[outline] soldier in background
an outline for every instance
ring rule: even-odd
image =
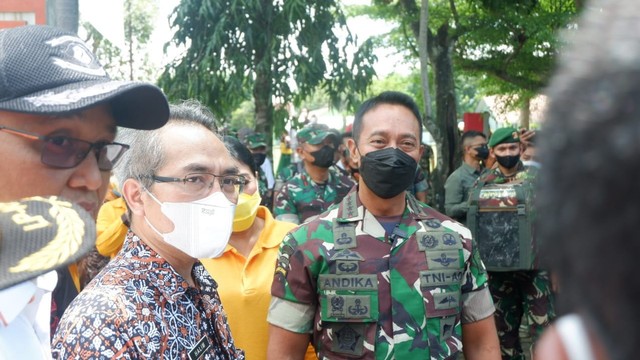
[[[360,168],[360,181],[339,204],[315,219],[291,231],[286,237],[280,249],[272,290],[273,297],[268,317],[271,326],[268,350],[268,359],[302,359],[311,335],[318,358],[401,359],[455,359],[463,349],[466,360],[499,360],[499,345],[492,315],[494,310],[488,288],[485,268],[466,228],[418,201],[405,190],[413,181],[421,151],[421,117],[414,101],[404,93],[386,92],[364,102],[356,115],[353,130],[354,139],[349,141],[349,152]]]
[[[341,135],[342,141],[340,152],[340,159],[337,166],[341,168],[345,171],[352,177],[355,182],[358,182],[359,178],[359,170],[357,164],[353,160],[350,154],[347,144],[349,139],[353,139],[352,132],[353,124],[349,124]]]
[[[348,176],[340,174],[337,170],[329,170],[334,165],[336,133],[323,125],[311,124],[298,131],[297,136],[298,146],[296,150],[301,160],[299,167],[299,172],[286,182],[276,196],[274,207],[274,214],[277,220],[286,221],[299,224],[325,211],[332,205],[342,200],[355,183]]]
[[[486,135],[480,132],[471,130],[464,133],[461,138],[461,143],[463,154],[462,164],[448,177],[445,183],[445,213],[464,224],[466,221],[466,217],[468,209],[468,204],[469,190],[474,184],[485,168],[482,162],[488,158],[489,152]]]
[[[524,315],[530,325],[529,331],[534,343],[538,338],[544,329],[555,316],[554,303],[549,272],[537,269],[534,236],[531,230],[527,235],[532,242],[533,256],[533,269],[508,271],[489,271],[489,286],[496,308],[495,319],[501,346],[502,359],[525,359],[519,335],[519,329]],[[519,131],[514,128],[500,128],[495,131],[489,141],[490,152],[495,156],[497,166],[481,175],[473,188],[494,184],[520,183],[532,184],[535,177],[535,169],[525,168],[520,159],[522,148],[521,135],[526,133],[526,138],[530,136],[529,132]],[[483,254],[483,259],[489,267],[489,260]],[[505,232],[509,230],[504,224],[500,229]],[[487,226],[487,223],[478,223],[478,227]],[[477,243],[482,239],[476,238]]]
[[[261,204],[271,210],[273,206],[273,188],[269,187],[267,176],[262,167],[267,158],[267,144],[263,134],[259,133],[252,133],[244,137],[244,144],[250,149],[257,167],[258,167],[259,192],[262,199]]]

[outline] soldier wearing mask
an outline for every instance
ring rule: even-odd
[[[477,131],[468,131],[463,134],[461,139],[463,155],[463,161],[460,167],[453,172],[447,179],[445,185],[445,214],[465,224],[468,208],[468,200],[469,190],[484,170],[484,161],[489,157],[489,151],[485,134]]]
[[[246,136],[244,141],[246,146],[250,149],[255,163],[258,169],[258,187],[260,196],[262,200],[260,204],[271,210],[273,202],[273,189],[269,185],[268,176],[262,167],[267,159],[267,144],[264,135],[260,133],[253,133]]]
[[[534,227],[535,211],[533,207],[534,192],[533,187],[537,168],[524,166],[520,158],[525,143],[536,133],[532,131],[520,130],[510,127],[496,129],[489,142],[490,151],[497,161],[495,167],[481,175],[470,191],[470,200],[467,224],[473,233],[484,262],[489,272],[489,286],[496,308],[495,318],[503,359],[524,359],[528,349],[522,349],[519,331],[523,316],[527,319],[528,331],[534,343],[555,316],[554,302],[549,272],[539,268]],[[513,210],[512,215],[506,215]]]
[[[281,246],[272,287],[272,298],[268,319],[270,330],[268,359],[302,359],[309,341],[313,342],[318,358],[399,359],[454,359],[464,350],[465,359],[499,359],[499,349],[493,316],[494,309],[488,289],[486,271],[467,229],[417,200],[405,190],[414,180],[417,163],[423,150],[421,143],[421,117],[414,101],[406,95],[398,92],[385,92],[364,102],[356,114],[353,129],[354,138],[348,141],[350,154],[359,167],[361,176],[359,182],[338,205],[288,233]]]
[[[332,205],[342,200],[355,183],[349,176],[330,170],[335,160],[335,145],[338,139],[337,134],[324,125],[316,124],[311,124],[298,131],[297,136],[298,145],[296,152],[301,160],[298,173],[286,182],[276,196],[274,207],[274,214],[277,220],[286,221],[298,224],[302,223],[312,217],[320,214],[326,210]]]

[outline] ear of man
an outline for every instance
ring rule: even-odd
[[[122,190],[122,194],[127,204],[129,211],[134,214],[139,216],[143,216],[145,212],[144,209],[144,205],[142,199],[142,193],[144,190],[142,184],[136,180],[132,179],[128,179],[123,183]]]
[[[357,150],[355,141],[353,138],[349,138],[348,140],[347,138],[347,147],[349,151],[351,160],[359,167],[360,163],[360,154]]]

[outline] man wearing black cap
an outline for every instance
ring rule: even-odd
[[[166,123],[169,113],[167,101],[161,90],[150,84],[116,81],[111,80],[88,47],[74,35],[54,28],[42,26],[27,26],[0,31],[0,155],[3,159],[0,163],[0,201],[5,202],[36,195],[46,196],[53,195],[60,196],[79,205],[95,217],[106,193],[111,170],[129,146],[114,142],[117,126],[145,129],[159,128]],[[34,330],[30,337],[41,340],[44,358],[49,357],[49,328],[45,332]],[[29,297],[23,304],[9,304],[18,312],[28,304]],[[54,275],[42,288],[51,289],[56,280]],[[0,302],[1,311],[8,303]],[[48,314],[38,313],[39,319]],[[60,309],[63,304],[52,303]]]

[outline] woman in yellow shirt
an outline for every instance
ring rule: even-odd
[[[244,350],[248,360],[266,359],[268,336],[267,312],[271,298],[271,288],[279,246],[287,232],[297,225],[276,221],[266,207],[259,205],[261,200],[258,188],[257,167],[248,148],[232,137],[225,137],[224,142],[227,148],[235,159],[240,172],[247,180],[243,192],[240,196],[236,209],[231,238],[224,252],[218,259],[200,259],[204,266],[218,284],[218,290],[227,315],[230,328],[237,346]],[[313,348],[309,347],[306,358],[316,359]]]

